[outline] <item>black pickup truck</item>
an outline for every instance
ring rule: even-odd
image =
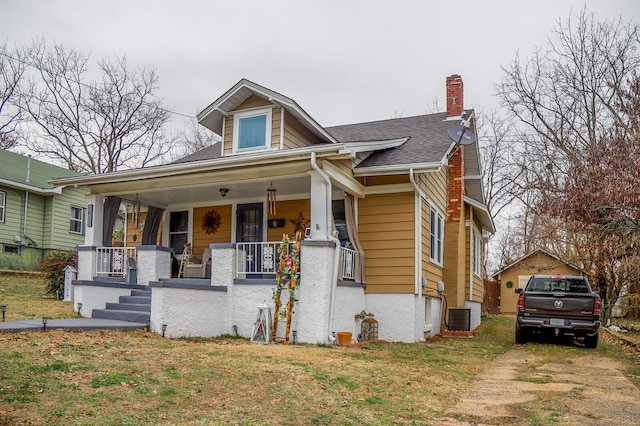
[[[519,295],[517,309],[517,318],[515,336],[516,343],[526,343],[533,333],[546,333],[558,336],[571,336],[584,339],[584,346],[590,348],[596,348],[598,344],[599,329],[600,325],[601,299],[597,292],[593,292],[586,277],[578,276],[544,275],[533,275],[529,280],[524,290],[520,288],[515,290]]]

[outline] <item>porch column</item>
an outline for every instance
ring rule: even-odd
[[[96,261],[97,253],[94,246],[79,246],[77,250],[78,254],[78,265],[77,280],[92,280],[96,273]]]
[[[137,248],[137,284],[146,286],[153,281],[158,281],[162,278],[171,278],[172,248],[152,245],[142,245]]]
[[[327,183],[318,171],[310,171],[309,174],[311,177],[311,201],[310,205],[311,209],[310,228],[311,230],[310,239],[315,240],[328,240],[331,232],[331,223],[330,219],[331,209],[331,183]]]
[[[87,200],[88,204],[87,215],[87,224],[85,234],[85,245],[96,247],[102,246],[103,222],[104,210],[103,212],[104,197],[96,194],[90,194]],[[89,216],[92,212],[92,217]]]
[[[335,301],[336,283],[333,277],[335,253],[338,249],[333,241],[323,241],[303,240],[301,248],[300,261],[301,283],[298,294],[298,306],[296,312],[298,316],[297,335],[300,342],[315,344],[320,343],[326,344],[330,341],[329,336],[335,331],[333,321],[332,312]]]

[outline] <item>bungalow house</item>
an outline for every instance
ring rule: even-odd
[[[9,151],[0,149],[0,269],[25,270],[37,270],[44,255],[53,249],[75,250],[76,246],[84,243],[85,219],[88,189],[49,184],[49,179],[78,176],[78,173]]]
[[[83,247],[79,247],[79,268],[74,301],[82,303],[83,316],[102,311],[107,303],[115,303],[135,286],[100,277],[121,273],[110,268],[110,259],[126,257],[137,259],[136,284],[150,287],[150,327],[169,336],[213,336],[231,332],[250,337],[260,304],[272,305],[279,259],[276,251],[285,233],[291,238],[301,230],[300,285],[296,290],[292,326],[298,342],[327,343],[340,331],[351,332],[355,339],[361,331],[356,315],[364,311],[374,314],[379,326],[379,339],[414,342],[441,332],[444,307],[466,309],[471,329],[479,324],[483,291],[482,262],[485,236],[495,230],[483,198],[478,147],[472,140],[461,143],[448,135],[462,120],[475,133],[475,120],[471,111],[464,111],[462,78],[456,74],[446,79],[447,112],[324,128],[292,99],[244,78],[198,114],[199,123],[219,135],[221,142],[167,165],[57,180],[56,184],[86,186],[90,191],[89,200],[94,216]],[[127,254],[111,253],[110,234],[118,204],[127,204]],[[193,258],[202,259],[202,264],[192,264]]]
[[[515,314],[516,312],[518,296],[516,289],[525,287],[530,277],[536,274],[550,275],[554,274],[567,275],[582,275],[581,271],[577,268],[565,262],[558,257],[542,249],[538,249],[518,259],[505,267],[492,276],[498,281],[500,290],[500,313]]]

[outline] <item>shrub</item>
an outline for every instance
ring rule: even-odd
[[[56,296],[59,300],[63,295],[64,289],[64,268],[69,265],[77,268],[77,251],[55,250],[44,256],[39,268],[45,273],[45,279],[47,280],[46,293]]]

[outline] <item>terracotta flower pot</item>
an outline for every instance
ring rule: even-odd
[[[341,346],[348,346],[351,344],[352,334],[351,332],[337,332],[338,344]]]

